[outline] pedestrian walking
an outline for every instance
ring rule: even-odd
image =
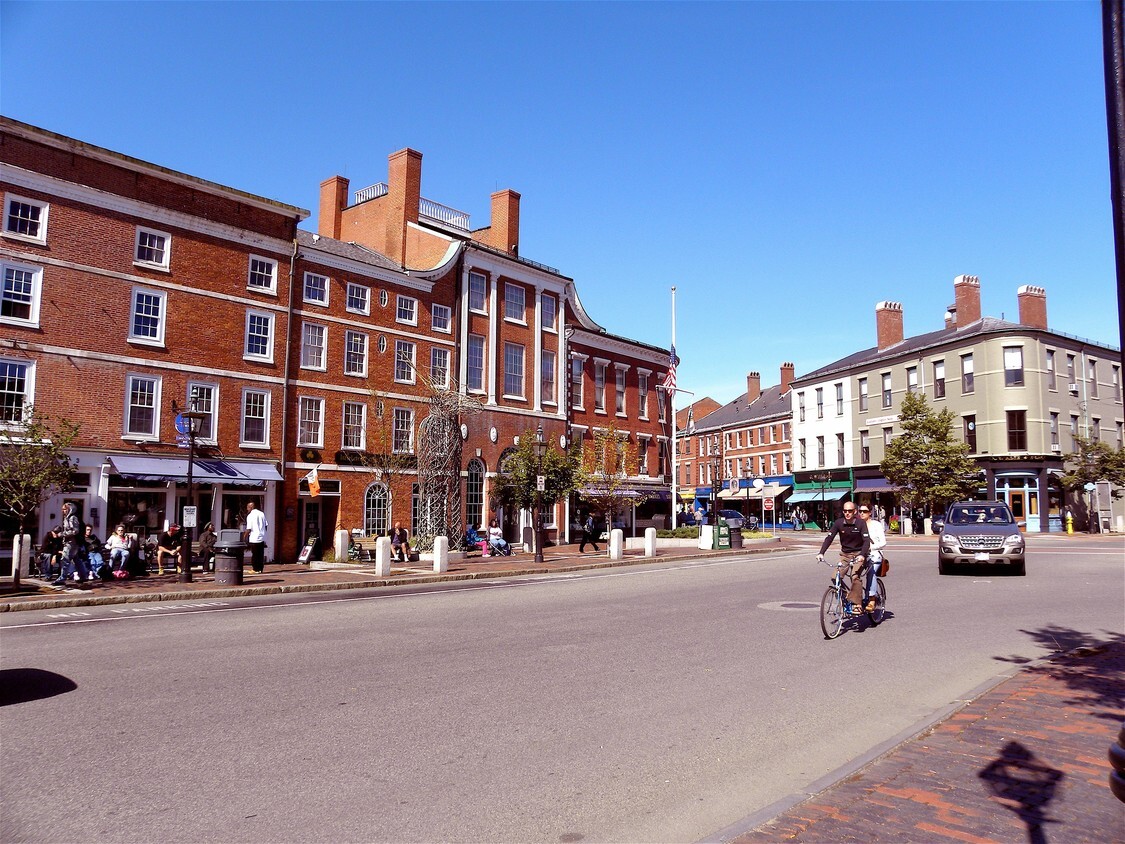
[[[54,585],[64,585],[71,577],[83,583],[91,579],[86,561],[84,533],[84,527],[78,516],[75,506],[70,502],[65,502],[62,506],[63,517],[61,527],[61,535],[63,544],[61,565],[62,573],[59,579],[54,581]]]
[[[595,553],[600,552],[597,543],[597,535],[595,523],[592,513],[587,513],[586,518],[583,523],[582,536],[580,548],[580,553],[584,553],[586,544],[591,544]]]
[[[246,530],[247,540],[251,554],[251,564],[254,572],[261,574],[264,570],[264,555],[268,522],[263,512],[256,507],[256,502],[250,500],[247,505]]]

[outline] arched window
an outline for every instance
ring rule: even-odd
[[[364,533],[369,536],[385,534],[389,529],[389,497],[386,485],[379,483],[374,483],[368,487],[365,494],[364,515]]]
[[[484,526],[484,488],[485,466],[481,460],[474,458],[468,464],[465,496],[466,506],[466,527],[471,524],[479,528]]]

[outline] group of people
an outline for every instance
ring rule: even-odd
[[[483,557],[494,556],[508,556],[512,554],[513,550],[508,542],[504,539],[502,530],[497,519],[492,519],[485,535],[479,532],[475,523],[470,523],[465,536],[465,544],[470,547],[475,546],[480,547]]]
[[[822,543],[817,559],[823,563],[825,554],[836,537],[840,538],[840,560],[849,566],[850,586],[848,598],[853,614],[875,611],[877,601],[876,578],[887,542],[883,522],[873,517],[871,506],[846,502],[843,507],[843,515],[835,521]]]

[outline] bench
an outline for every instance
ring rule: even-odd
[[[377,540],[383,537],[376,535],[364,536],[353,537],[353,543],[358,551],[360,561],[373,562],[375,559]],[[412,547],[408,555],[408,561],[416,563],[419,559],[419,555],[416,549]]]

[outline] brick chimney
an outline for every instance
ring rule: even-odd
[[[422,154],[408,147],[389,155],[388,172],[388,204],[386,220],[386,255],[400,264],[405,264],[408,223],[418,223],[419,216]]]
[[[491,195],[491,218],[489,238],[490,245],[517,257],[519,250],[520,193],[506,188]]]
[[[347,199],[349,187],[349,180],[339,175],[330,178],[321,183],[317,231],[322,236],[339,240],[342,228],[341,223],[342,213],[347,204]]]
[[[760,380],[761,382],[760,373],[756,371],[752,371],[747,374],[747,405],[752,403],[761,395]]]
[[[782,362],[780,369],[780,392],[782,396],[790,390],[790,386],[794,378],[795,368],[793,362]]]
[[[963,327],[981,320],[980,287],[979,276],[961,275],[954,278],[955,307],[952,325],[958,327]]]
[[[1017,293],[1019,312],[1019,320],[1020,324],[1043,329],[1047,328],[1046,293],[1044,288],[1030,285],[1025,285],[1018,288]]]
[[[885,301],[876,304],[877,349],[881,351],[899,343],[904,339],[903,311],[901,303]]]

